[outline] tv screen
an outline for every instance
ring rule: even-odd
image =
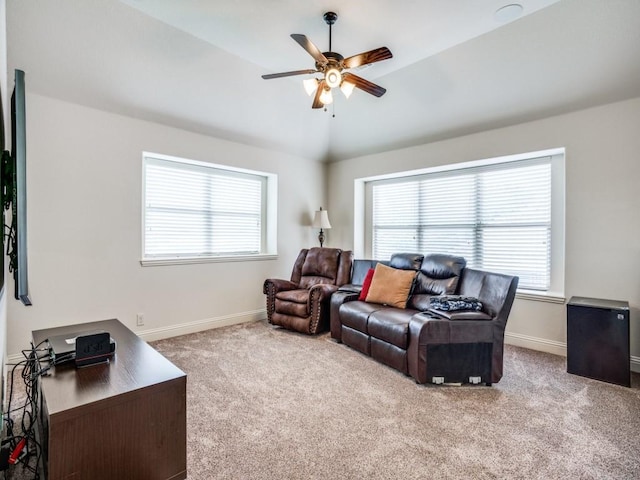
[[[0,213],[2,213],[0,221],[3,231],[0,237],[0,245],[2,249],[2,253],[0,255],[0,297],[4,292],[5,283],[4,280],[4,251],[4,212],[5,188],[6,180],[5,182],[6,171],[5,173],[4,159],[5,157],[10,158],[10,153],[5,151],[6,146],[5,137],[4,112],[4,105],[3,98],[4,92],[0,91],[0,155],[2,155],[0,162]],[[4,388],[4,382],[0,384],[0,388]],[[0,404],[4,407],[4,403]]]
[[[15,281],[15,298],[20,300],[26,305],[31,305],[28,286],[27,243],[27,202],[26,161],[26,130],[25,73],[20,70],[15,70],[15,86],[12,98],[12,159],[15,172],[12,205],[12,220],[13,238],[9,241],[14,241],[13,252],[14,257],[10,261]]]

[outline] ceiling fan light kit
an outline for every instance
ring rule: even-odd
[[[340,86],[342,80],[342,76],[339,69],[336,67],[332,67],[325,72],[325,82],[328,87],[333,88]]]
[[[314,74],[318,73],[323,74],[322,78],[311,78],[303,81],[304,88],[309,96],[315,93],[312,108],[317,109],[333,102],[332,88],[339,88],[348,99],[354,89],[358,88],[379,98],[385,93],[386,89],[348,71],[348,70],[369,65],[376,62],[392,58],[392,54],[387,47],[382,47],[346,58],[338,53],[331,51],[332,35],[332,26],[338,18],[337,14],[333,12],[326,12],[323,17],[325,21],[329,26],[329,51],[322,52],[303,34],[291,34],[292,38],[315,59],[315,70],[309,69],[262,75],[263,80],[298,75]]]
[[[355,84],[351,83],[347,81],[342,81],[340,88],[345,97],[348,99],[353,92],[355,88]]]
[[[333,97],[331,91],[328,87],[325,87],[321,93],[319,98],[320,102],[324,105],[327,105],[333,103]]]
[[[318,86],[319,82],[317,78],[311,78],[303,80],[303,86],[307,94],[310,96],[315,92]]]

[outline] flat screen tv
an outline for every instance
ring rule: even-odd
[[[4,162],[5,156],[10,158],[10,153],[6,151],[4,116],[4,107],[3,98],[4,92],[0,91],[0,154],[1,156],[0,165],[0,225],[3,230],[0,236],[0,244],[2,250],[0,254],[0,298],[4,293],[5,286],[4,269],[5,262],[4,247],[5,244],[4,239],[4,209],[5,187],[5,178],[6,174]],[[3,332],[0,332],[0,338],[4,339]],[[0,388],[4,388],[4,382],[1,382]],[[4,403],[2,403],[2,407],[4,407]]]
[[[13,252],[14,259],[10,254],[10,267],[12,267],[15,283],[15,298],[20,300],[25,305],[32,305],[29,297],[27,253],[27,197],[26,156],[26,127],[25,74],[20,70],[15,70],[15,86],[11,101],[12,119],[12,159],[15,173],[12,203],[12,226],[14,239]]]

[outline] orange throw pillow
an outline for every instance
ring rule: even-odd
[[[396,269],[379,263],[376,267],[366,299],[366,302],[384,304],[404,309],[406,305],[417,271]]]

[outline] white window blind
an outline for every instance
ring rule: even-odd
[[[465,257],[469,267],[520,276],[519,288],[546,291],[550,287],[551,241],[551,158],[544,158],[455,171],[449,171],[400,179],[371,182],[372,253],[375,259],[387,259],[395,252],[450,253]]]
[[[144,258],[151,258],[249,255],[262,253],[265,234],[265,202],[266,178],[262,176],[198,164],[148,157],[144,158]]]

